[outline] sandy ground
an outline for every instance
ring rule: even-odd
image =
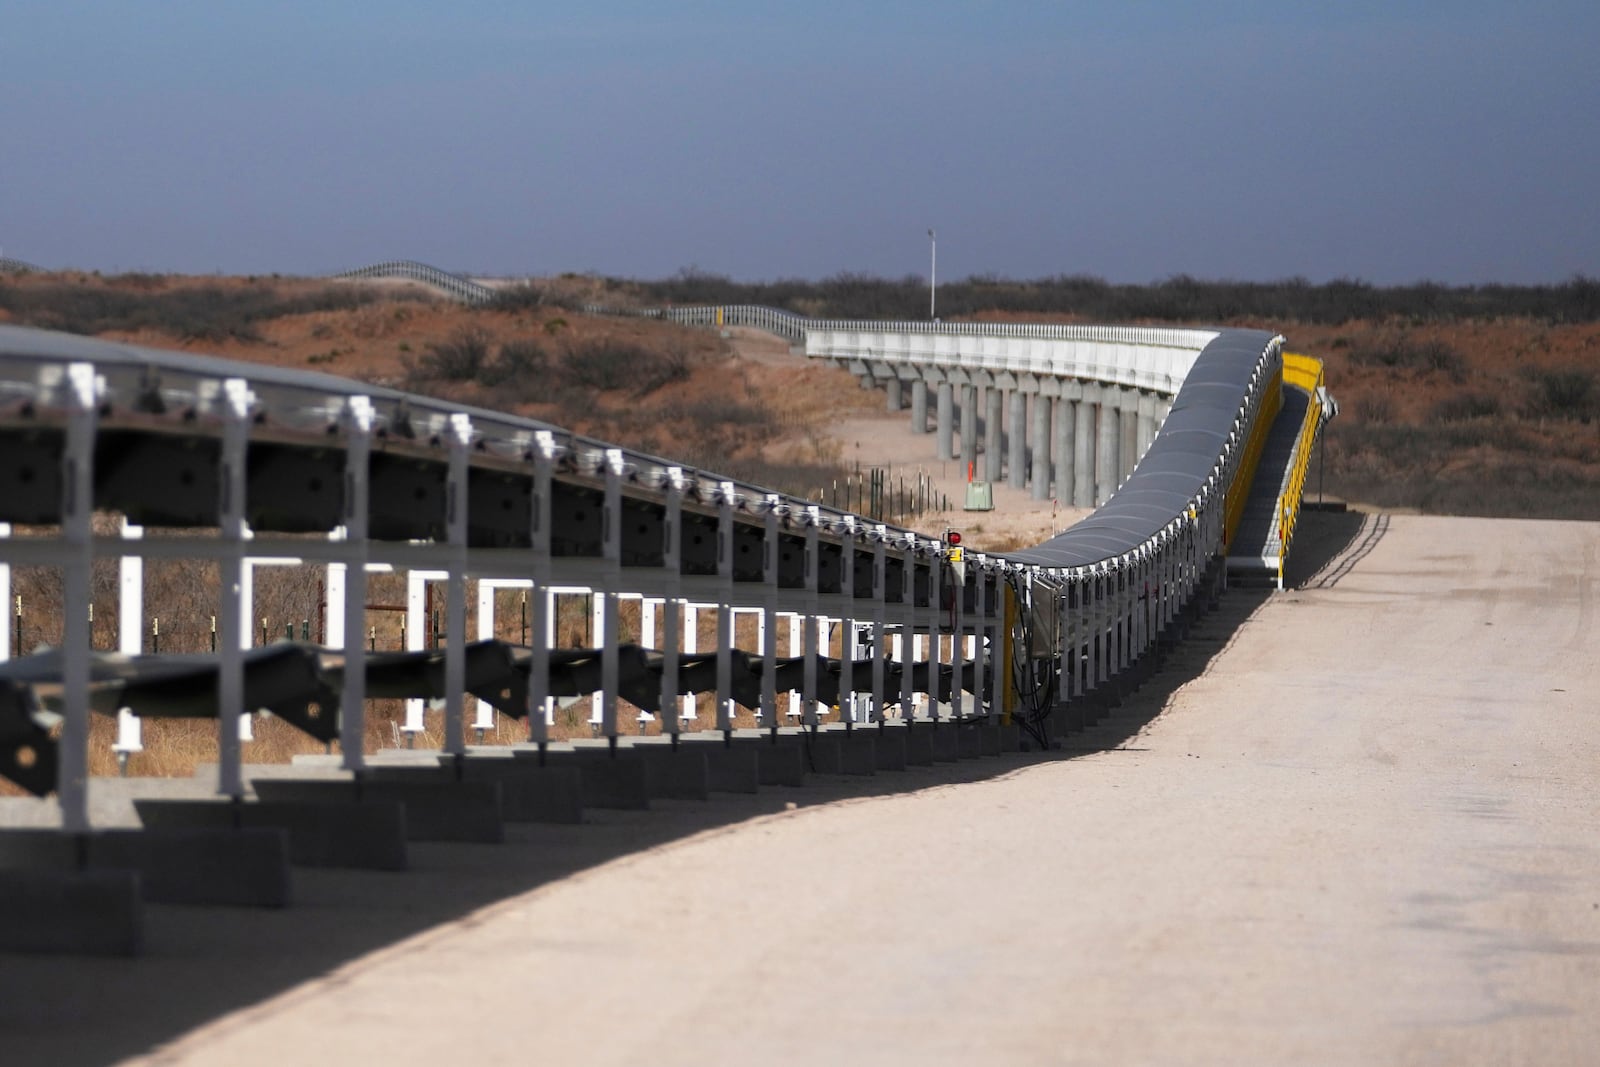
[[[629,813],[602,813],[584,827],[517,827],[509,847],[418,846],[416,870],[403,876],[297,871],[300,906],[280,913],[152,908],[150,957],[135,962],[0,958],[0,1022],[10,1062],[92,1063],[150,1051],[150,1063],[523,1062],[533,1055],[554,1063],[1584,1063],[1600,1045],[1600,799],[1596,793],[1600,528],[1582,524],[1311,514],[1299,563],[1326,562],[1288,594],[1233,592],[1181,656],[1118,713],[1056,755],[991,760]]]

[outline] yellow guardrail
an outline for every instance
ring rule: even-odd
[[[1227,491],[1225,505],[1224,550],[1231,545],[1239,522],[1242,517],[1262,451],[1282,403],[1281,392],[1282,372],[1278,371],[1267,385],[1239,466]]]
[[[1284,353],[1284,383],[1307,391],[1310,397],[1286,488],[1279,501],[1278,528],[1280,545],[1278,568],[1278,581],[1281,588],[1284,564],[1294,534],[1313,448],[1322,414],[1317,391],[1324,383],[1324,369],[1321,360],[1297,354]]]

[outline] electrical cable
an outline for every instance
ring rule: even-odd
[[[1057,657],[1045,657],[1045,678],[1041,680],[1034,654],[1033,616],[1027,593],[1023,588],[1017,572],[1005,577],[1022,608],[1018,612],[1012,635],[1014,653],[1012,657],[1012,679],[1021,707],[1012,717],[1033,739],[1041,749],[1049,749],[1049,740],[1045,725],[1053,707],[1058,673],[1054,668]]]

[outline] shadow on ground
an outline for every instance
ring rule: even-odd
[[[813,775],[799,788],[767,788],[755,795],[716,794],[709,802],[655,801],[650,811],[593,811],[577,826],[511,824],[504,845],[411,844],[412,869],[402,873],[295,869],[295,905],[283,911],[149,905],[145,956],[133,960],[0,955],[0,1044],[9,1063],[99,1064],[154,1051],[199,1027],[260,1003],[436,927],[473,922],[476,913],[578,873],[692,837],[788,810],[989,780],[1125,745],[1159,714],[1178,687],[1204,673],[1241,627],[1273,595],[1269,589],[1233,589],[1194,624],[1188,638],[1114,708],[1103,709],[1098,725],[1067,737],[1058,751],[1004,756],[863,777]],[[1333,546],[1322,566],[1348,547],[1347,519],[1317,514],[1321,535],[1301,543]],[[428,1010],[420,1003],[395,1005],[396,1014]],[[438,1020],[439,1025],[475,1026],[474,1020]],[[336,982],[311,995],[338,995]]]

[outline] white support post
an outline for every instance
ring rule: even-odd
[[[666,596],[663,602],[663,619],[661,649],[663,654],[661,691],[659,700],[662,729],[669,732],[675,744],[681,732],[682,717],[678,712],[680,652],[683,646],[681,615],[683,608],[680,597],[682,562],[682,499],[685,481],[683,468],[668,468],[665,476],[666,502],[663,531],[663,565],[666,575]],[[653,637],[655,619],[651,618],[649,627],[641,627]]]
[[[611,634],[607,627],[607,615],[604,595],[589,587],[584,594],[588,599],[590,644],[594,648],[602,650],[602,673],[603,675],[604,650]],[[604,684],[602,678],[602,687],[593,691],[590,695],[590,710],[588,723],[598,733],[604,724]]]
[[[246,543],[245,515],[250,406],[253,399],[247,380],[235,378],[222,382],[221,408],[223,431],[219,468],[220,538],[223,550],[218,562],[220,572],[217,693],[218,709],[219,770],[218,793],[238,800],[244,794],[241,766],[240,718],[249,713],[244,704],[244,662],[241,630],[248,626],[242,616],[243,561]]]
[[[331,561],[325,566],[324,589],[324,610],[325,630],[323,644],[329,648],[343,648],[346,640],[343,609],[346,583],[346,564]],[[355,638],[361,638],[359,632]]]
[[[886,642],[887,552],[888,530],[885,524],[877,524],[874,529],[872,612],[872,703],[867,721],[880,723],[885,719],[886,681],[884,647]]]
[[[940,634],[943,609],[941,587],[943,556],[941,547],[934,550],[930,559],[929,605],[927,613],[928,638],[927,655],[928,678],[927,685],[928,705],[932,720],[937,723],[940,719],[940,706],[938,698],[938,684],[942,655]]]
[[[614,746],[618,735],[619,644],[620,632],[619,598],[615,590],[621,585],[621,552],[623,517],[621,503],[621,482],[624,471],[624,457],[622,449],[608,449],[605,453],[605,493],[603,511],[603,554],[609,587],[600,592],[605,636],[602,646],[602,730]]]
[[[530,742],[538,745],[542,759],[547,745],[553,718],[553,708],[549,693],[549,651],[555,640],[556,614],[554,596],[549,590],[551,563],[551,523],[547,508],[551,497],[551,473],[555,450],[554,435],[548,431],[537,431],[532,448],[534,480],[530,506],[531,565],[533,582],[530,599],[530,667],[527,695],[528,702],[527,715]]]
[[[62,456],[62,539],[69,552],[63,567],[64,605],[90,604],[94,447],[97,428],[97,403],[100,385],[93,363],[71,363],[62,382],[64,406],[68,411],[65,445]],[[65,611],[62,672],[63,722],[58,751],[58,799],[64,830],[70,833],[88,832],[88,744],[89,724],[90,626],[86,610]]]
[[[776,494],[768,494],[764,501],[763,526],[763,598],[760,616],[761,650],[763,665],[760,701],[763,724],[776,731],[781,724],[777,709],[776,688],[778,608],[779,510],[782,498]]]
[[[720,484],[718,496],[718,559],[719,597],[717,626],[718,640],[716,667],[717,687],[716,728],[726,735],[731,735],[733,718],[732,703],[732,665],[731,654],[734,638],[734,619],[732,605],[733,583],[734,529],[732,513],[735,490],[733,481],[725,481]]]
[[[343,609],[345,634],[360,634],[365,617],[366,581],[365,561],[368,553],[369,507],[369,462],[374,410],[369,398],[361,395],[347,398],[343,421],[346,457],[344,493],[345,562],[348,568]],[[341,766],[349,772],[364,769],[365,717],[365,678],[366,644],[358,639],[346,643],[340,710]]]
[[[789,614],[785,616],[787,625],[789,657],[800,657],[804,655],[803,616],[799,614]],[[803,714],[804,686],[803,681],[801,688],[788,690],[788,708],[787,717],[792,721]],[[806,666],[802,666],[802,677]]]
[[[405,639],[406,651],[412,652],[421,651],[426,648],[426,629],[430,622],[427,618],[427,581],[439,572],[411,570],[407,574],[407,602]],[[402,729],[408,736],[408,743],[414,740],[415,735],[425,732],[425,704],[422,698],[407,698],[405,705],[405,716]]]
[[[854,661],[856,656],[854,607],[855,585],[855,550],[858,535],[857,520],[852,514],[843,518],[844,532],[842,540],[840,589],[843,608],[839,622],[841,638],[840,649],[839,707],[841,720],[847,722],[854,721],[855,696]]]
[[[685,602],[683,609],[682,649],[686,653],[698,653],[698,618],[699,606]],[[681,697],[680,718],[686,721],[694,721],[697,716],[696,694],[686,694]]]
[[[468,547],[469,463],[472,432],[471,418],[463,413],[452,413],[449,417],[446,517],[447,545],[445,683],[445,731],[443,753],[458,757],[465,754],[465,714],[466,572]]]
[[[490,581],[478,581],[477,585],[476,628],[476,640],[481,641],[495,638],[495,606],[498,583]],[[488,702],[478,699],[474,711],[473,729],[477,732],[477,741],[482,744],[485,732],[496,729],[495,708]]]
[[[143,629],[143,556],[123,555],[119,561],[119,595],[118,650],[121,654],[135,656],[142,653]],[[129,708],[119,708],[117,715],[117,735],[112,749],[125,773],[129,756],[133,753],[142,751],[142,722]],[[122,521],[122,538],[131,541],[143,539],[143,526],[129,523],[125,516]],[[5,602],[10,600],[8,588]]]
[[[814,504],[806,507],[805,560],[805,577],[806,603],[803,625],[801,655],[805,656],[801,698],[799,709],[802,726],[814,726],[817,722],[817,698],[818,682],[820,587],[820,508]]]
[[[914,633],[916,616],[915,596],[916,588],[916,562],[921,555],[922,541],[913,534],[908,540],[905,563],[902,574],[901,632],[897,637],[897,659],[900,663],[902,680],[900,698],[902,720],[909,722],[915,717],[915,696],[914,663],[916,658]]]

